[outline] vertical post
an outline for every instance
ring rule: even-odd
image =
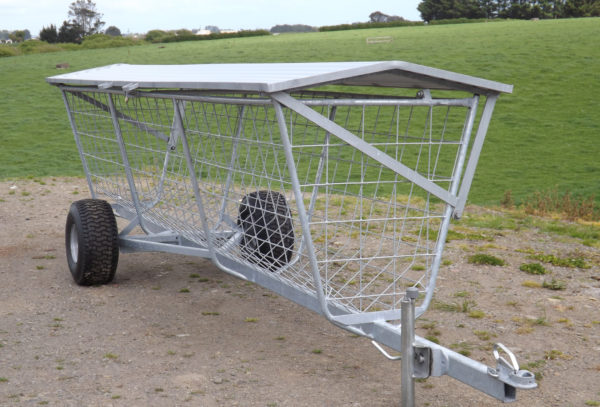
[[[225,212],[227,208],[227,200],[229,196],[229,193],[234,175],[234,170],[235,162],[237,158],[237,150],[241,135],[243,130],[244,123],[244,116],[246,109],[246,105],[242,105],[238,110],[239,116],[233,140],[232,149],[227,178],[225,184],[223,192],[223,199],[219,213],[219,221],[215,224],[221,223],[225,216]]]
[[[306,251],[311,268],[315,288],[318,298],[322,313],[329,321],[333,321],[333,317],[328,307],[325,293],[315,253],[316,254],[310,232],[310,226],[306,209],[304,203],[299,179],[297,173],[295,163],[284,114],[280,103],[273,97],[273,105],[278,125],[283,148],[285,153],[288,170],[291,181],[298,212],[298,217],[300,221],[302,229],[302,244],[306,244]],[[297,110],[290,108],[292,111],[299,112]]]
[[[214,235],[212,235],[208,225],[208,222],[204,207],[196,174],[195,162],[191,155],[191,152],[185,128],[183,122],[181,104],[183,102],[173,97],[172,102],[175,107],[174,112],[174,119],[175,127],[181,129],[180,137],[183,153],[188,169],[189,179],[193,192],[205,237],[207,249],[213,262],[226,272],[235,276],[243,280],[249,280],[246,276],[227,267],[223,267],[218,258],[216,250],[214,246]]]
[[[326,166],[328,159],[330,139],[331,133],[326,131],[322,150],[319,161],[313,189],[308,210],[308,220],[312,219],[317,198],[318,198],[318,192],[323,174],[324,169],[327,177],[327,171]],[[329,115],[329,120],[333,121],[337,110],[337,106],[333,106]],[[301,240],[298,252],[300,253],[304,250],[303,245],[304,240]],[[327,236],[327,224],[325,224],[326,231],[324,236]],[[290,122],[290,129],[292,125]],[[326,242],[325,246],[327,246]]]
[[[419,294],[417,287],[408,287],[405,296],[401,303],[401,351],[402,355],[401,364],[401,396],[402,402],[401,407],[414,407],[415,403],[415,383],[413,374],[414,370],[414,364],[415,354],[414,350],[415,332],[415,301]]]
[[[495,105],[499,95],[497,94],[490,94],[492,95],[487,95],[485,104],[470,154],[458,195],[458,199],[454,214],[454,218],[459,219],[462,215],[466,202],[468,193],[470,189],[474,174],[482,149],[483,145]]]
[[[85,154],[83,146],[77,127],[73,112],[72,110],[65,91],[61,86],[61,92],[64,103],[67,111],[68,117],[81,160],[90,192],[93,199],[97,198],[96,191],[93,186],[92,177]]]
[[[152,207],[159,203],[164,192],[164,185],[167,175],[170,158],[172,153],[176,151],[177,145],[180,135],[183,131],[183,125],[182,121],[178,121],[175,119],[177,114],[174,109],[179,109],[179,104],[173,104],[174,114],[173,113],[172,127],[167,143],[162,172],[158,185],[156,188],[156,198],[153,202],[146,206],[147,208]],[[185,115],[185,104],[183,107],[183,112],[179,112],[180,116]]]
[[[132,199],[136,211],[138,224],[146,234],[152,234],[146,226],[144,221],[142,208],[136,187],[132,169],[129,161],[125,143],[119,121],[119,115],[115,106],[112,95],[108,92],[107,99],[112,120],[115,134],[121,155],[122,160]]]
[[[326,163],[328,159],[328,155],[330,139],[331,134],[326,131],[324,140],[323,147],[319,160],[315,182],[315,188],[314,186],[308,209],[309,219],[312,218],[313,213],[315,204],[318,196],[318,191],[320,186],[323,173]],[[337,106],[332,106],[329,116],[329,120],[334,121],[337,110]]]

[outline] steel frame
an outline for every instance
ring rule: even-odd
[[[297,99],[288,91],[279,91],[246,98],[208,95],[186,92],[136,92],[135,85],[118,88],[106,84],[96,88],[59,85],[62,94],[92,197],[97,195],[67,94],[71,94],[110,114],[134,209],[116,203],[112,205],[116,215],[131,222],[118,234],[121,252],[156,251],[197,256],[211,259],[222,270],[236,277],[256,283],[305,307],[324,316],[332,323],[348,331],[371,339],[382,352],[391,359],[398,359],[387,354],[380,344],[402,353],[402,406],[414,406],[414,378],[447,375],[459,380],[501,401],[512,401],[516,399],[516,389],[530,389],[536,387],[534,376],[528,371],[520,370],[512,353],[501,344],[493,349],[498,366],[491,368],[414,334],[414,319],[426,311],[431,301],[451,216],[458,219],[462,214],[498,94],[494,92],[485,94],[485,105],[472,143],[468,140],[475,124],[480,95],[476,94],[469,98],[449,99],[434,99],[426,89],[418,99],[357,99],[341,97],[337,99]],[[176,231],[166,229],[146,218],[145,213],[148,208],[140,201],[128,156],[127,146],[121,133],[120,120],[128,117],[115,106],[114,96],[171,99],[174,107],[172,129],[168,135],[139,124],[141,129],[166,142],[164,155],[165,169],[171,152],[180,141],[187,168],[194,169],[194,162],[182,116],[187,101],[206,101],[237,105],[243,115],[247,106],[267,105],[273,107],[294,195],[302,197],[302,193],[283,107],[305,118],[325,131],[328,138],[332,136],[362,152],[367,156],[446,203],[446,207],[436,249],[430,283],[420,307],[414,305],[419,292],[410,287],[402,301],[402,309],[357,313],[335,302],[329,301],[322,283],[312,238],[309,217],[317,200],[314,192],[307,209],[302,199],[296,200],[298,218],[302,228],[303,239],[301,243],[309,257],[316,294],[287,283],[271,273],[257,273],[255,268],[219,253],[213,246],[209,238],[205,247],[184,237]],[[336,107],[350,105],[386,105],[463,106],[469,110],[464,131],[466,139],[460,150],[456,167],[458,172],[449,189],[445,189],[339,125],[333,119]],[[209,225],[195,171],[190,169],[189,174],[197,211],[206,237],[214,233]],[[107,95],[107,104],[85,95],[86,91],[101,92]],[[331,108],[329,117],[322,115],[311,107],[325,105]],[[232,245],[240,239],[240,232],[233,231],[228,237]],[[499,355],[498,348],[510,356],[510,362]],[[132,235],[138,225],[145,235]],[[238,140],[241,129],[240,125],[234,132],[234,138]],[[231,179],[228,175],[225,190],[229,190]],[[466,162],[465,172],[460,173]],[[392,323],[400,319],[402,324]]]

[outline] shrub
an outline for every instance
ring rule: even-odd
[[[397,21],[383,22],[367,22],[326,26],[319,27],[318,30],[322,32],[327,31],[332,31],[351,30],[360,29],[381,28],[394,27],[417,26],[423,26],[427,23],[421,21],[395,20]],[[455,19],[451,19],[433,20],[428,22],[429,25],[436,25],[459,24],[474,23],[489,22],[506,21],[498,18],[494,19],[479,19],[457,18]]]
[[[501,200],[500,203],[503,208],[509,209],[513,209],[514,205],[514,201],[512,197],[512,191],[510,190],[506,190],[504,196]]]
[[[166,32],[162,30],[151,30],[146,34],[145,39],[146,41],[151,42],[160,42],[163,38],[168,36],[169,34]]]
[[[383,28],[393,27],[416,26],[423,26],[425,23],[422,21],[418,21],[396,20],[398,21],[386,22],[366,22],[360,23],[344,24],[329,26],[323,26],[318,28],[318,31],[322,32],[331,31],[336,31],[351,30],[360,29]]]
[[[522,282],[522,284],[520,284],[524,287],[531,288],[541,288],[542,286],[543,285],[536,281],[527,280],[527,281]]]
[[[81,45],[76,43],[62,43],[58,44],[61,49],[61,50],[68,51],[74,51],[79,50],[81,49]]]
[[[36,40],[29,40],[19,44],[18,49],[24,54],[44,53],[61,51],[64,49],[60,46],[55,44],[50,44],[44,41]]]
[[[589,264],[587,264],[584,258],[578,255],[574,255],[569,257],[563,258],[550,254],[539,253],[535,253],[528,256],[529,258],[537,260],[554,265],[559,267],[578,268],[587,269],[591,267]]]
[[[483,311],[479,310],[473,310],[468,313],[469,318],[480,319],[485,317],[485,313]]]
[[[135,45],[139,45],[142,43],[131,38],[116,36],[112,36],[104,34],[96,34],[85,37],[81,46],[86,49],[114,48]]]
[[[15,48],[11,46],[0,46],[0,57],[8,57],[15,56],[19,54],[16,48]]]
[[[541,287],[553,290],[562,290],[566,289],[566,285],[565,281],[557,280],[553,278],[551,281],[544,281]]]
[[[110,26],[105,30],[104,34],[115,37],[120,36],[122,35],[120,30],[118,27],[114,26]]]
[[[506,21],[500,18],[491,19],[481,18],[454,18],[452,19],[446,19],[432,20],[427,23],[430,25],[444,25],[459,24],[480,23],[484,23]]]
[[[265,30],[242,30],[234,33],[214,33],[207,35],[198,35],[190,34],[178,35],[167,33],[163,36],[151,36],[151,40],[148,39],[149,32],[146,36],[146,40],[155,43],[161,42],[162,43],[180,42],[187,41],[197,41],[221,39],[261,36],[271,35],[269,31]]]
[[[483,253],[479,253],[469,257],[468,262],[472,264],[498,266],[502,266],[506,263],[501,259],[491,255]]]
[[[525,263],[527,264],[522,264],[519,269],[525,272],[530,274],[543,275],[547,273],[547,271],[541,264],[537,263]]]
[[[594,196],[586,197],[578,196],[574,196],[568,191],[561,195],[556,188],[552,190],[541,192],[536,192],[524,201],[524,209],[527,214],[542,216],[547,216],[551,214],[559,214],[567,220],[574,220],[578,219],[589,220],[593,220],[598,218],[598,208],[594,201]]]
[[[438,344],[440,344],[440,340],[434,335],[426,335],[425,338],[431,342]]]

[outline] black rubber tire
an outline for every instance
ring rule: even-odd
[[[242,200],[239,209],[238,224],[244,232],[241,242],[242,253],[251,262],[271,271],[276,271],[290,262],[293,254],[294,241],[293,222],[285,197],[281,194],[273,191],[262,190],[247,194]]]
[[[73,278],[78,285],[86,286],[107,284],[112,281],[115,275],[119,257],[118,230],[115,217],[111,205],[105,201],[96,199],[86,199],[72,203],[67,218],[65,232],[66,253],[69,268]]]

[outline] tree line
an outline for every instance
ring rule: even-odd
[[[377,11],[369,14],[370,22],[314,27],[302,24],[290,25],[277,25],[271,28],[270,33],[325,31],[334,31],[348,29],[420,25],[428,23],[433,24],[439,23],[470,22],[485,19],[502,19],[563,18],[600,16],[600,0],[422,0],[417,7],[424,21],[410,21],[398,16],[391,16]],[[68,16],[72,18],[66,21],[58,28],[53,24],[42,29],[39,34],[39,39],[51,44],[60,43],[74,43],[81,44],[86,37],[98,39],[98,34],[104,34],[113,37],[121,37],[121,32],[116,26],[110,26],[103,33],[102,29],[105,23],[102,19],[103,15],[96,8],[96,4],[91,0],[76,0],[69,5]],[[208,26],[212,34],[205,36],[195,36],[193,32],[186,30],[167,32],[160,30],[152,30],[146,34],[146,40],[152,42],[165,42],[224,38],[242,36],[267,35],[269,31],[263,30],[244,31],[237,33],[220,33],[218,27]],[[10,33],[4,30],[0,34],[0,40],[5,41],[9,39],[15,42],[22,42],[32,38],[28,30],[21,30]]]
[[[68,14],[72,19],[64,21],[59,29],[53,24],[42,29],[39,34],[39,39],[51,44],[60,43],[88,43],[92,41],[99,44],[107,42],[106,36],[121,37],[121,31],[116,26],[110,26],[104,32],[100,31],[105,24],[101,19],[103,15],[96,9],[96,4],[91,0],[77,0],[70,4]],[[266,35],[270,33],[265,30],[244,30],[236,32],[221,32],[217,26],[207,26],[206,30],[211,34],[199,36],[190,30],[184,29],[175,31],[151,30],[145,36],[146,41],[153,42],[170,42],[194,40],[199,40]],[[115,44],[115,41],[107,41],[111,44]]]
[[[31,35],[28,29],[23,30],[17,30],[10,32],[6,30],[0,30],[0,41],[5,41],[10,40],[14,42],[22,42],[31,39]]]
[[[271,33],[293,33],[310,32],[314,32],[319,30],[315,27],[311,26],[302,24],[296,24],[292,25],[286,24],[281,25],[277,25],[273,26],[270,30]]]
[[[542,19],[559,18],[592,17],[600,16],[600,0],[422,0],[417,7],[423,20],[428,22],[437,20],[462,18],[475,19],[483,18],[492,19],[496,18],[527,19],[537,18]]]
[[[101,20],[103,15],[96,9],[96,4],[90,0],[77,0],[69,5],[68,16],[73,19],[65,20],[60,28],[52,24],[47,27],[43,27],[39,34],[40,40],[50,43],[81,43],[84,37],[100,33],[102,28],[106,23]],[[117,27],[111,26],[106,30],[105,34],[116,36],[122,35]]]

